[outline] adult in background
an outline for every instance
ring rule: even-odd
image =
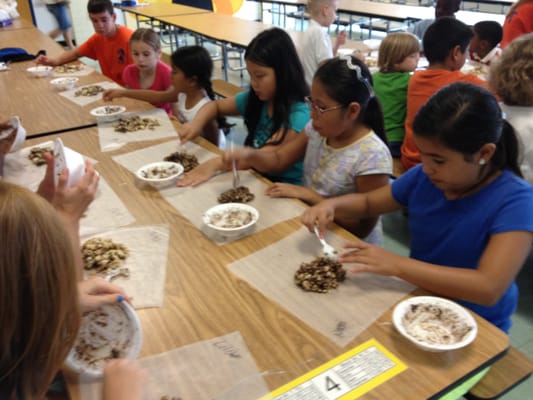
[[[62,33],[65,43],[69,50],[75,49],[75,47],[72,38],[72,30],[71,32],[72,25],[71,20],[69,15],[69,11],[68,0],[46,0],[46,7],[49,12],[53,15],[58,24],[58,27],[51,31],[49,35],[52,39],[56,39]]]
[[[455,18],[455,14],[459,9],[461,0],[437,0],[435,7],[435,19],[427,19],[421,20],[415,23],[408,31],[418,36],[419,40],[423,40],[424,35],[429,26],[438,19],[442,17],[451,17]]]

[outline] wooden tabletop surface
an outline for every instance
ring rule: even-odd
[[[149,18],[153,18],[163,16],[180,15],[184,15],[202,13],[210,13],[210,11],[203,9],[175,3],[163,3],[159,2],[157,3],[150,3],[134,6],[119,6],[115,7],[122,10],[122,11],[130,13]]]
[[[97,128],[89,128],[60,135],[66,145],[98,161],[96,168],[136,218],[136,225],[165,223],[170,226],[170,233],[164,307],[138,310],[144,335],[141,357],[158,354],[179,347],[238,331],[244,339],[260,371],[287,371],[285,381],[294,379],[311,369],[308,360],[313,359],[312,368],[320,365],[373,337],[409,367],[406,370],[363,396],[362,399],[409,399],[430,398],[493,360],[508,348],[508,337],[489,323],[477,317],[479,331],[477,339],[467,348],[447,353],[431,353],[420,350],[407,342],[397,333],[391,324],[391,310],[385,313],[348,345],[341,348],[317,332],[272,300],[264,296],[248,284],[231,273],[225,266],[277,241],[299,229],[301,225],[297,217],[225,246],[215,245],[162,198],[157,191],[144,191],[137,188],[132,174],[111,159],[113,155],[129,152],[154,143],[130,143],[118,152],[104,153],[99,150]],[[72,400],[79,399],[77,383],[69,383]],[[26,145],[33,145],[57,137],[54,135],[30,140]],[[175,141],[169,141],[169,148],[173,148]]]
[[[30,28],[35,28],[35,27],[32,22],[29,21],[21,17],[14,19],[11,24],[3,27],[0,27],[0,34],[6,31]]]

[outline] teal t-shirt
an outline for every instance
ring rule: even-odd
[[[255,132],[253,144],[253,148],[262,148],[271,136],[273,120],[268,116],[267,109],[267,105],[265,102],[262,107],[259,121]],[[289,118],[289,124],[288,128],[300,134],[310,119],[310,112],[308,106],[303,102],[295,102],[291,107]],[[303,173],[303,162],[299,161],[281,173],[269,175],[263,174],[267,178],[275,182],[283,182],[301,185]],[[248,99],[249,91],[244,91],[236,95],[236,105],[240,114],[244,115]]]
[[[406,117],[407,101],[407,90],[408,84],[411,74],[407,72],[397,72],[387,73],[375,72],[373,75],[373,84],[375,93],[381,104],[383,109],[386,133],[389,143],[402,143],[405,135],[405,130],[404,126]]]

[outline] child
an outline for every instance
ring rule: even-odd
[[[243,161],[258,170],[272,172],[283,170],[295,162],[304,158],[303,187],[285,183],[276,183],[267,189],[267,195],[274,197],[290,197],[297,198],[311,205],[317,204],[326,198],[349,193],[363,193],[387,184],[392,167],[392,160],[387,147],[382,113],[378,100],[373,95],[371,84],[371,75],[364,63],[355,57],[347,55],[325,61],[318,69],[313,80],[311,95],[307,100],[312,120],[305,128],[305,134],[298,135],[295,140],[282,144],[272,151],[267,152],[248,147],[225,153],[225,159],[229,164],[234,157],[239,163]],[[376,244],[381,244],[381,229],[377,218],[353,219],[339,216],[335,221],[359,237]]]
[[[346,32],[342,31],[337,35],[333,49],[328,30],[329,26],[334,22],[337,16],[336,14],[338,7],[338,0],[308,0],[307,8],[310,15],[308,26],[303,39],[303,46],[301,52],[301,59],[305,74],[306,83],[310,86],[315,72],[321,62],[336,55],[339,47],[345,43],[346,39]]]
[[[367,218],[407,207],[411,234],[411,258],[396,255],[384,249],[358,241],[346,244],[348,252],[339,258],[340,262],[355,263],[354,271],[396,276],[438,295],[455,299],[505,332],[510,331],[511,317],[517,306],[518,289],[514,281],[530,251],[533,241],[533,187],[521,178],[518,162],[518,143],[514,130],[505,120],[494,96],[485,89],[466,83],[454,83],[438,91],[420,110],[414,122],[414,137],[422,155],[422,164],[403,174],[390,185],[365,194],[352,194],[326,200],[306,211],[303,216],[303,223],[311,230],[316,222],[321,232],[337,213]]]
[[[510,8],[506,16],[503,26],[503,37],[500,46],[503,49],[512,42],[515,38],[525,34],[533,32],[533,0],[517,0]]]
[[[52,14],[58,24],[58,28],[53,29],[49,34],[49,35],[53,40],[61,34],[62,34],[66,44],[69,50],[73,50],[75,47],[72,38],[72,25],[69,14],[70,13],[69,6],[69,0],[45,0],[46,7],[48,11]]]
[[[248,132],[244,144],[265,151],[271,151],[281,144],[295,140],[309,120],[309,110],[304,101],[308,91],[303,75],[303,70],[292,41],[286,32],[279,28],[271,28],[260,33],[251,41],[245,52],[246,67],[250,76],[250,89],[240,93],[234,97],[217,100],[208,104],[200,109],[195,118],[182,126],[179,132],[182,141],[187,141],[197,137],[203,126],[218,115],[243,115]],[[220,156],[202,164],[184,175],[178,182],[179,186],[197,185],[207,180],[219,170],[229,170]],[[302,163],[298,162],[283,171],[264,175],[271,180],[297,184],[301,184],[302,174]],[[240,162],[239,168],[244,169],[250,167]]]
[[[165,91],[129,89],[125,90],[115,89],[104,91],[103,99],[109,101],[115,98],[128,97],[155,103],[177,102],[175,113],[181,123],[185,123],[193,119],[199,110],[206,104],[215,99],[211,84],[211,79],[213,68],[213,62],[207,50],[200,46],[185,46],[177,49],[171,56],[172,66],[171,75],[172,85]],[[225,140],[224,134],[218,127],[225,128],[229,127],[224,118],[213,118],[203,127],[202,136],[216,145],[223,147]]]
[[[133,31],[126,27],[115,24],[116,18],[111,0],[89,0],[87,8],[95,33],[85,42],[76,49],[66,51],[56,58],[51,58],[41,54],[35,61],[39,64],[54,66],[62,65],[76,60],[81,57],[87,57],[98,61],[103,74],[120,85],[124,85],[122,78],[122,73],[125,67],[133,62],[129,49],[129,41]]]
[[[437,0],[435,4],[435,19],[425,19],[418,21],[413,25],[409,28],[409,32],[413,33],[419,40],[423,41],[426,32],[430,25],[440,18],[445,17],[450,17],[455,18],[455,13],[459,11],[460,5],[461,0]]]
[[[470,59],[476,62],[483,64],[488,65],[501,54],[501,50],[498,45],[502,39],[503,32],[500,24],[495,21],[480,21],[473,26],[474,35],[470,41],[469,50]]]
[[[500,105],[507,118],[521,139],[521,170],[526,180],[533,184],[533,87],[530,80],[533,75],[533,33],[518,37],[504,50],[502,55],[496,62],[492,64],[489,73],[489,85],[491,89],[504,103]]]
[[[122,77],[126,87],[130,89],[146,89],[158,91],[164,91],[168,89],[172,86],[171,73],[171,68],[160,60],[161,54],[161,46],[160,39],[157,33],[151,29],[147,28],[139,28],[132,35],[130,41],[130,50],[134,63],[129,65],[124,69]],[[153,103],[154,106],[164,109],[168,114],[172,113],[171,105],[167,102]]]
[[[453,18],[444,17],[438,19],[428,28],[423,41],[425,54],[429,63],[428,69],[415,71],[408,84],[407,99],[407,111],[405,125],[405,135],[401,150],[401,159],[402,165],[405,171],[421,162],[420,155],[413,138],[412,125],[416,114],[421,107],[436,91],[444,86],[457,81],[473,83],[485,87],[485,82],[473,74],[465,74],[460,71],[465,62],[467,48],[473,34],[471,29],[465,24]]]
[[[412,34],[404,32],[388,34],[380,44],[378,56],[378,63],[379,71],[373,74],[374,90],[382,106],[385,120],[385,127],[391,155],[396,158],[401,158],[400,148],[405,134],[404,126],[405,122],[407,105],[407,88],[411,73],[416,69],[420,55],[420,47],[418,39]]]
[[[0,181],[0,230],[2,238],[12,238],[9,246],[0,247],[0,295],[4,312],[0,313],[2,356],[0,360],[0,399],[42,399],[50,382],[61,367],[76,338],[82,312],[120,301],[119,296],[126,297],[122,290],[100,278],[78,282],[78,270],[74,267],[80,254],[74,255],[73,248],[79,253],[79,243],[74,247],[75,240],[64,224],[69,220],[76,224],[87,205],[84,195],[80,198],[76,190],[65,190],[68,175],[64,173],[60,178],[59,191],[56,195],[64,200],[56,211],[45,199],[21,187]],[[127,360],[114,360],[107,365],[104,375],[104,399],[141,399],[142,372],[137,364]],[[82,180],[93,189],[87,189],[93,196],[96,189],[94,170],[90,170]]]

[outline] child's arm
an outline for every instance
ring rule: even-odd
[[[303,201],[307,204],[312,205],[316,204],[324,199],[320,194],[313,190],[307,187],[284,183],[277,182],[266,189],[265,193],[266,195],[273,198],[279,198],[283,197],[290,198],[296,198]]]
[[[116,98],[125,97],[145,101],[151,103],[171,103],[177,101],[178,93],[176,89],[172,86],[164,91],[141,89],[108,89],[103,92],[103,99],[106,101],[110,101]]]
[[[335,217],[335,222],[344,228],[360,238],[365,238],[370,234],[376,225],[379,217],[375,215],[364,218],[355,217],[352,215],[348,215],[345,213],[339,213]],[[389,182],[389,175],[383,174],[376,174],[370,175],[357,176],[355,179],[355,184],[359,193],[368,193],[383,186],[387,186]]]
[[[77,60],[80,56],[76,49],[72,49],[74,50],[69,50],[64,52],[59,56],[54,58],[44,55],[40,55],[36,58],[35,63],[39,64],[51,66],[57,66],[65,64],[69,62]]]
[[[249,147],[239,148],[232,150],[227,150],[223,156],[223,161],[228,169],[231,167],[232,160],[236,159],[239,169],[255,168],[256,170],[270,174],[282,172],[286,170],[296,162],[303,159],[307,142],[307,135],[303,132],[299,133],[289,130],[284,140],[281,144],[274,146],[268,144],[259,149]]]
[[[103,397],[104,400],[140,400],[144,398],[143,394],[146,378],[146,372],[140,366],[137,361],[125,359],[114,359],[107,362],[104,370]]]
[[[185,173],[182,178],[178,180],[176,185],[179,187],[192,186],[196,186],[208,180],[218,172],[221,171],[227,170],[225,167],[221,157],[216,157],[199,165],[189,172]]]
[[[183,124],[178,133],[183,144],[184,143],[197,137],[198,137],[207,123],[218,116],[239,115],[235,99],[235,97],[222,99],[208,102],[199,110],[193,120]]]
[[[340,47],[346,43],[346,36],[347,36],[345,31],[340,31],[335,40],[335,42],[333,46],[333,55],[336,56]]]
[[[355,193],[329,198],[310,208],[305,211],[302,216],[302,223],[307,226],[310,232],[314,233],[314,225],[317,224],[320,232],[323,232],[326,226],[335,219],[347,219],[376,217],[384,213],[390,212],[401,209],[401,205],[397,203],[392,194],[391,185],[386,185],[366,193]]]
[[[348,244],[346,248],[354,250],[338,258],[342,262],[356,263],[354,272],[367,272],[385,275],[396,276],[413,284],[440,295],[463,300],[487,306],[494,305],[501,297],[515,278],[525,261],[530,251],[533,240],[533,233],[523,231],[515,231],[496,234],[492,235],[476,269],[436,265],[397,255],[382,248],[359,241]]]

